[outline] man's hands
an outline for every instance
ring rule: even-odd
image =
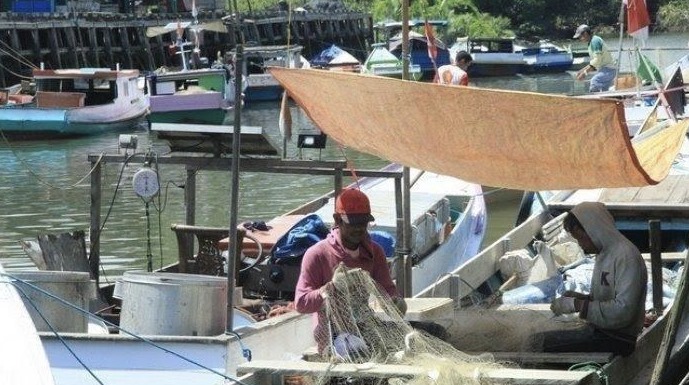
[[[586,77],[589,71],[592,70],[591,66],[588,65],[586,66],[577,72],[576,77],[577,80],[584,80]]]
[[[574,313],[576,311],[574,303],[575,299],[571,297],[560,297],[553,300],[550,307],[551,311],[557,316],[564,314]]]
[[[590,296],[585,294],[580,293],[573,291],[565,291],[561,297],[554,299],[550,306],[552,312],[557,316],[570,313],[577,312],[581,311],[583,306],[585,306],[587,300],[590,300]]]

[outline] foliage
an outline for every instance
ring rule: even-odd
[[[410,18],[448,20],[448,28],[444,31],[438,31],[439,37],[446,41],[453,41],[456,36],[480,36],[484,37],[515,36],[522,38],[570,38],[577,25],[584,23],[591,25],[596,32],[604,35],[616,31],[619,25],[619,16],[621,0],[581,0],[573,1],[551,0],[410,0],[409,10]],[[401,0],[226,0],[235,2],[244,13],[250,8],[254,11],[277,9],[278,1],[286,1],[292,8],[312,6],[317,3],[343,3],[343,7],[352,10],[371,13],[374,23],[393,20],[401,20]],[[657,30],[681,32],[689,31],[689,0],[646,0]],[[654,11],[660,7],[656,16]]]
[[[657,14],[656,23],[656,30],[678,32],[689,32],[689,3],[685,0],[674,0],[667,4],[661,6]]]

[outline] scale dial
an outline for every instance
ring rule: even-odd
[[[148,167],[144,167],[135,173],[132,180],[134,192],[142,198],[148,200],[158,194],[160,188],[159,184],[158,175],[156,171]]]

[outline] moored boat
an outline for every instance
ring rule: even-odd
[[[361,73],[397,78],[402,78],[403,74],[403,61],[391,53],[386,47],[386,43],[377,43],[372,45],[372,50],[361,67]],[[409,63],[409,79],[414,80],[419,80],[421,77],[421,67],[417,64]]]
[[[146,33],[150,37],[166,33],[176,33],[175,49],[181,65],[177,68],[160,68],[146,76],[150,109],[149,120],[153,123],[175,123],[222,124],[227,114],[235,105],[235,84],[232,66],[219,59],[210,65],[207,58],[200,56],[199,37],[201,31],[219,27],[191,22],[177,22],[161,27],[150,27]],[[189,31],[194,42],[184,40],[184,30]]]
[[[326,48],[313,57],[310,61],[310,66],[314,68],[331,70],[335,71],[356,72],[360,72],[361,61],[351,54],[334,44],[332,45]]]
[[[472,64],[469,68],[469,75],[478,77],[483,76],[513,76],[520,72],[524,63],[524,53],[516,49],[515,45],[514,38],[496,38],[465,37],[458,38],[450,49],[452,53],[462,50],[468,52],[473,58]]]
[[[146,80],[149,93],[150,113],[149,120],[153,123],[193,123],[221,125],[227,114],[234,106],[234,83],[227,69],[223,68],[204,68],[202,69],[189,69],[177,71],[159,70],[147,76]]]
[[[282,88],[279,84],[267,70],[268,67],[274,66],[290,68],[307,68],[311,65],[301,54],[303,47],[298,45],[286,46],[288,45],[276,45],[274,46],[255,46],[245,47],[243,51],[244,60],[243,62],[245,67],[242,72],[246,79],[247,84],[244,93],[243,99],[245,102],[268,101],[279,100],[282,95]]]
[[[524,63],[520,71],[523,73],[546,73],[563,72],[572,68],[574,58],[571,52],[548,41],[542,40],[533,46],[517,46],[516,51],[521,51],[523,54]]]
[[[113,130],[132,129],[148,112],[148,104],[142,87],[139,83],[139,72],[135,70],[113,70],[105,68],[83,68],[56,70],[34,69],[33,74],[35,89],[33,95],[16,94],[7,96],[0,107],[0,126],[4,135],[21,138],[67,137],[97,134]]]
[[[450,64],[451,60],[450,53],[446,44],[433,35],[433,44],[437,51],[437,55],[434,60],[429,56],[428,41],[427,36],[413,29],[420,29],[427,24],[432,27],[443,28],[449,23],[445,20],[427,20],[414,19],[408,21],[409,30],[409,52],[410,62],[420,66],[421,74],[420,80],[429,81],[435,78],[437,68],[443,65]],[[402,58],[402,22],[389,22],[375,25],[375,29],[380,31],[384,35],[382,39],[388,43],[388,49],[392,54],[400,59]]]

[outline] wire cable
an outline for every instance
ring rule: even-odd
[[[18,278],[10,274],[4,273],[0,273],[0,276],[5,276],[52,298],[72,309],[83,314],[96,318],[103,322],[132,337],[147,344],[201,368],[224,378],[228,380],[233,381],[241,385],[249,385],[236,378],[234,378],[182,355],[174,351],[161,346],[146,338],[131,332],[101,317],[86,310],[82,309],[47,291],[24,280]],[[52,331],[58,336],[60,335],[56,332]]]
[[[49,321],[42,313],[38,308],[34,302],[27,296],[25,292],[16,282],[19,282],[23,284],[27,282],[19,280],[9,282],[19,291],[19,292],[35,311],[45,323],[54,335],[56,336],[69,352],[77,361],[99,384],[104,385],[103,383],[93,372],[78,356],[71,348],[53,326]],[[12,279],[16,279],[8,275],[6,275]]]

